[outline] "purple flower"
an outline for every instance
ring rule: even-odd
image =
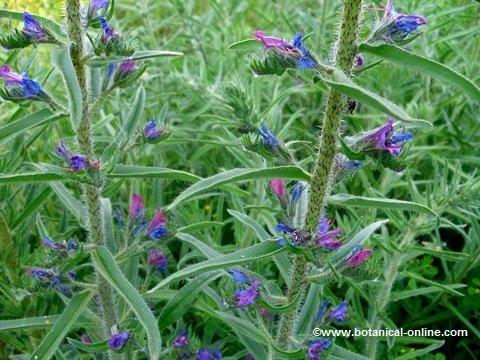
[[[398,156],[401,152],[404,144],[413,138],[412,134],[408,132],[394,133],[393,130],[393,118],[388,118],[387,123],[383,126],[378,128],[371,133],[367,135],[363,138],[363,142],[367,148],[370,147],[377,150],[382,150],[387,151],[394,156]]]
[[[308,355],[311,360],[321,360],[320,353],[324,352],[325,351],[330,347],[332,343],[331,339],[322,338],[320,339],[315,341],[311,343],[311,344],[308,348]]]
[[[91,340],[87,334],[82,334],[80,338],[82,343],[85,344],[90,344],[91,342]]]
[[[119,82],[125,79],[129,76],[135,71],[137,64],[138,63],[134,60],[128,60],[121,62],[116,69],[115,75],[114,78],[114,82]]]
[[[373,250],[369,249],[365,249],[361,246],[359,244],[353,251],[352,255],[346,259],[346,263],[351,266],[357,266],[363,263],[373,252]]]
[[[340,323],[344,322],[347,316],[348,309],[348,305],[347,301],[342,301],[338,306],[330,310],[328,317],[331,320]]]
[[[143,218],[145,209],[142,196],[136,193],[134,193],[131,198],[129,208],[129,216],[133,219]]]
[[[204,348],[202,349],[200,349],[197,354],[197,360],[221,360],[222,358],[222,356],[220,350],[217,349],[212,351],[208,349]]]
[[[149,237],[153,240],[158,240],[164,237],[168,234],[168,231],[166,225],[166,218],[164,214],[161,209],[157,209],[155,212],[154,217],[153,217],[147,230],[148,234]]]
[[[101,39],[102,43],[106,44],[110,41],[119,37],[119,34],[113,30],[113,28],[108,24],[107,20],[103,17],[99,17],[100,24],[103,30],[103,33]]]
[[[147,257],[148,259],[148,263],[152,266],[156,268],[163,273],[167,271],[168,260],[160,250],[159,250],[153,249],[155,250],[150,250]]]
[[[337,249],[342,244],[340,240],[335,239],[340,235],[341,231],[339,228],[333,230],[329,230],[331,222],[325,218],[321,218],[320,222],[317,228],[317,232],[316,243],[326,249],[329,250]]]
[[[87,14],[88,19],[91,20],[96,19],[99,15],[99,13],[104,13],[107,8],[109,4],[109,0],[91,0],[88,7]]]
[[[157,125],[156,121],[152,120],[151,120],[146,123],[146,124],[144,128],[144,136],[147,141],[147,142],[154,143],[158,142],[165,139],[169,134],[169,132],[165,129]]]
[[[129,339],[131,334],[127,331],[122,331],[117,333],[112,333],[110,337],[107,342],[108,347],[114,351],[118,351],[122,349]]]
[[[285,184],[283,180],[279,179],[275,179],[270,181],[270,186],[272,190],[282,203],[284,204],[286,200],[286,195]]]
[[[40,24],[32,15],[27,12],[24,12],[23,16],[24,20],[24,23],[23,32],[32,39],[36,41],[42,41],[47,39],[48,37],[46,33]]]
[[[356,55],[354,61],[354,67],[358,69],[362,67],[363,67],[365,60],[363,54],[360,53]]]
[[[373,38],[380,38],[389,43],[401,42],[406,39],[407,36],[417,30],[421,26],[426,25],[427,21],[423,16],[412,14],[404,14],[398,13],[395,9],[393,0],[388,0],[382,21],[374,34]]]
[[[43,246],[52,250],[57,251],[62,251],[66,250],[66,246],[62,244],[56,242],[51,239],[47,236],[48,237],[43,238],[42,242]]]
[[[244,273],[240,271],[232,269],[227,272],[231,275],[235,282],[240,283],[249,283],[250,281],[250,277]]]
[[[73,270],[67,272],[67,276],[71,281],[76,280],[77,276],[77,272]]]
[[[249,355],[248,353],[245,359],[246,360],[255,360],[255,359],[252,354],[249,353]]]
[[[25,100],[45,95],[39,83],[29,78],[24,74],[19,74],[11,70],[11,68],[7,65],[3,65],[0,69],[0,78],[4,80],[7,90],[9,90],[11,97],[20,100]]]
[[[83,155],[79,154],[72,155],[68,149],[61,141],[55,149],[55,152],[61,157],[68,163],[69,167],[73,172],[77,172],[83,170],[87,168],[88,162],[87,158]]]
[[[173,344],[174,348],[178,348],[176,349],[183,347],[187,345],[189,341],[188,340],[187,332],[186,331],[182,331],[174,340]]]
[[[260,30],[256,30],[253,34],[253,38],[259,41],[264,45],[266,49],[271,49],[284,56],[293,59],[297,67],[301,69],[316,68],[317,63],[309,51],[304,45],[302,41],[304,35],[297,33],[294,37],[292,44],[280,38],[267,36]]]
[[[247,289],[241,290],[237,290],[235,293],[235,299],[237,307],[242,308],[243,308],[247,307],[251,305],[255,302],[259,295],[259,290],[260,284],[261,284],[259,280],[253,280],[251,284]]]

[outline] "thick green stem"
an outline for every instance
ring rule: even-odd
[[[341,94],[330,88],[328,95],[324,117],[319,149],[310,186],[310,193],[305,226],[305,230],[312,234],[315,233],[321,213],[325,203],[325,199],[330,189],[331,171],[336,151],[337,144],[336,140],[345,104]],[[338,50],[335,56],[335,66],[348,74],[351,70],[357,50],[356,43],[362,0],[344,0],[341,27],[338,42]],[[292,301],[300,293],[304,293],[308,282],[305,277],[307,262],[303,257],[297,256],[294,260],[291,282],[287,295],[288,301]],[[276,340],[279,346],[285,349],[288,345],[289,339],[292,334],[299,308],[283,315],[280,321]]]
[[[91,162],[95,157],[91,131],[91,115],[89,107],[88,95],[85,66],[82,60],[84,56],[83,31],[81,24],[80,9],[80,0],[66,0],[66,13],[68,34],[71,42],[70,47],[70,54],[82,95],[82,118],[76,130],[77,138],[81,153],[87,156]],[[86,202],[87,212],[87,222],[90,241],[96,245],[105,245],[103,230],[100,195],[100,190],[97,186],[89,185],[85,185],[83,189]],[[113,326],[117,324],[116,311],[112,290],[108,282],[101,276],[97,274],[97,285],[102,311],[103,318],[105,325],[105,333],[109,335],[109,329]],[[98,169],[92,169],[94,178],[100,178]]]

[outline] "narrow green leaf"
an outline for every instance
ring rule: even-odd
[[[362,244],[378,229],[390,220],[381,220],[371,224],[367,226],[355,235],[351,240],[347,242],[333,253],[332,252],[331,259],[331,263],[336,263],[341,260],[345,258],[348,254],[352,252],[355,247]]]
[[[66,88],[69,101],[70,116],[73,128],[77,128],[82,118],[82,114],[83,106],[81,90],[77,78],[72,62],[69,55],[69,51],[67,47],[63,48],[56,48],[52,50],[52,63],[61,74]]]
[[[2,211],[0,209],[0,252],[5,262],[13,269],[15,269],[17,265],[17,253],[11,233],[9,226]]]
[[[267,241],[272,240],[270,234],[256,221],[245,214],[240,213],[234,210],[228,209],[227,211],[233,216],[247,226],[251,228],[262,241]],[[282,253],[274,256],[274,261],[279,269],[280,272],[285,280],[288,281],[290,277],[290,272],[291,264],[286,254]]]
[[[475,83],[456,71],[440,63],[409,51],[392,44],[371,45],[371,44],[362,43],[359,48],[360,52],[372,54],[381,58],[404,66],[410,69],[414,69],[422,73],[427,74],[442,81],[448,82],[456,86],[476,101],[480,103],[480,89]]]
[[[429,287],[424,287],[407,290],[392,292],[390,297],[391,301],[397,301],[406,299],[412,297],[420,296],[438,292],[443,292],[443,289],[435,286],[427,286]],[[463,288],[467,285],[461,284],[445,285],[452,290],[455,289]]]
[[[59,317],[44,339],[31,355],[30,359],[34,360],[39,359],[48,359],[52,357],[67,334],[75,323],[77,319],[88,304],[93,296],[94,292],[88,290],[75,294],[74,296],[69,302],[64,311]]]
[[[389,209],[407,210],[421,213],[425,213],[433,215],[437,217],[437,214],[432,210],[426,206],[414,202],[384,198],[374,198],[358,196],[347,194],[338,194],[327,197],[327,202],[331,204],[343,206],[352,206],[372,208]]]
[[[401,356],[397,357],[396,360],[406,360],[410,359],[421,358],[425,355],[443,346],[445,342],[446,341],[440,341],[428,346],[425,348],[413,351]]]
[[[195,247],[201,252],[208,258],[213,258],[217,257],[222,256],[222,254],[206,245],[205,243],[197,239],[191,235],[185,233],[177,232],[174,236],[181,240],[185,241],[191,244]]]
[[[51,315],[47,316],[41,316],[37,317],[27,318],[8,320],[0,320],[0,332],[16,331],[20,331],[22,330],[26,331],[34,329],[47,328],[53,326],[57,321],[61,315]],[[84,317],[80,316],[74,324],[72,328],[98,327],[98,325]]]
[[[186,181],[197,181],[201,179],[201,178],[193,174],[187,172],[165,168],[155,167],[140,166],[130,165],[116,165],[115,169],[107,176],[110,178],[158,178],[179,180]]]
[[[450,294],[459,296],[463,296],[465,295],[447,286],[428,279],[424,278],[419,275],[418,274],[407,271],[403,271],[402,273],[403,275],[411,278],[429,285],[431,285],[439,288]]]
[[[49,198],[52,192],[51,188],[47,186],[43,190],[38,193],[36,197],[27,204],[25,206],[22,211],[15,220],[12,225],[12,229],[14,229],[21,224],[40,207],[43,203],[45,201]]]
[[[107,343],[107,341],[104,341],[92,343],[84,343],[81,341],[76,340],[71,338],[67,338],[67,341],[72,345],[78,349],[88,353],[107,352],[109,349]]]
[[[161,338],[156,320],[148,306],[138,292],[126,278],[125,278],[110,252],[104,247],[101,246],[92,251],[92,258],[97,269],[100,273],[122,297],[129,305],[146,331],[147,335],[150,358],[154,359],[158,359],[161,348]]]
[[[309,286],[309,289],[307,295],[301,310],[298,317],[297,317],[295,329],[296,334],[300,335],[305,334],[310,331],[314,321],[319,308],[320,302],[320,296],[322,287],[319,283],[314,283]]]
[[[235,169],[201,180],[185,190],[171,203],[167,210],[170,210],[178,205],[182,202],[198,194],[213,188],[224,184],[242,181],[258,179],[265,179],[280,178],[292,180],[303,180],[308,181],[310,178],[310,174],[298,167],[294,166],[283,166],[279,167],[258,169]]]
[[[325,76],[324,81],[337,91],[345,95],[355,99],[364,104],[389,115],[393,116],[395,119],[410,123],[413,125],[420,127],[429,127],[432,125],[428,121],[416,119],[409,116],[402,108],[388,100],[356,84],[347,76],[341,71],[337,69],[333,69],[331,73]]]
[[[263,45],[258,40],[251,38],[249,39],[245,39],[234,43],[228,46],[229,51],[230,50],[253,50],[258,49],[263,47]]]
[[[56,172],[49,172],[33,172],[18,174],[0,174],[0,185],[12,184],[31,183],[38,182],[59,181],[69,179],[66,175]]]
[[[259,244],[228,254],[216,257],[197,264],[191,265],[172,274],[146,293],[147,294],[152,293],[161,288],[166,286],[172,282],[187,277],[206,272],[211,270],[228,268],[240,264],[247,263],[268,257],[286,250],[284,247],[280,247],[276,241],[266,241]]]
[[[116,57],[107,57],[109,58],[101,57],[96,57],[90,58],[87,62],[88,65],[95,67],[99,67],[107,65],[111,63],[115,63],[120,62],[127,60],[144,60],[159,57],[176,57],[185,55],[181,52],[172,51],[156,50],[151,50],[149,51],[138,51],[133,55],[127,58],[118,56]]]
[[[355,360],[368,360],[368,358],[362,355],[356,353],[334,344],[332,347],[331,354],[338,357],[342,359]]]
[[[10,138],[30,129],[46,125],[54,122],[58,120],[62,119],[68,115],[64,114],[56,114],[52,113],[50,109],[42,109],[17,120],[0,127],[0,143],[2,143]]]
[[[428,247],[416,246],[410,246],[409,249],[423,253],[432,255],[436,257],[442,258],[446,260],[455,261],[465,261],[469,259],[470,258],[470,254],[466,253],[462,253],[449,251],[440,250],[427,248]]]
[[[159,325],[161,329],[163,329],[172,324],[177,320],[181,318],[184,313],[190,308],[190,306],[196,298],[207,285],[222,275],[223,274],[217,271],[215,272],[210,272],[202,275],[190,281],[178,291],[176,295],[170,299],[161,312],[159,316]]]

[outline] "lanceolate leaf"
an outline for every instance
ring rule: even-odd
[[[333,69],[332,72],[324,77],[324,81],[337,91],[343,94],[353,98],[366,105],[380,111],[392,116],[398,120],[411,123],[416,126],[421,127],[430,127],[431,125],[428,121],[416,119],[409,116],[402,108],[388,100],[356,84],[351,80],[341,71],[337,69]]]
[[[61,315],[51,315],[47,316],[41,316],[37,317],[27,318],[8,320],[0,320],[0,332],[5,331],[14,331],[25,330],[25,331],[33,329],[46,328],[53,326],[57,322]],[[77,320],[73,325],[74,328],[89,327],[99,326],[98,325],[89,321],[81,316]]]
[[[43,109],[28,115],[20,119],[0,127],[0,143],[7,140],[16,135],[33,128],[49,124],[64,118],[68,115],[64,114],[56,114],[52,113],[49,109]]]
[[[222,273],[217,271],[204,274],[190,281],[178,291],[176,295],[170,299],[163,309],[159,316],[160,321],[159,325],[162,329],[174,323],[176,320],[181,318],[184,313],[188,310],[191,304],[208,283],[216,279],[222,275]]]
[[[156,50],[151,51],[138,51],[132,56],[128,58],[122,57],[114,57],[104,58],[94,57],[88,60],[87,64],[95,67],[99,67],[107,65],[111,63],[115,63],[120,62],[127,60],[142,60],[154,58],[159,57],[176,57],[185,55],[181,52],[171,51]]]
[[[32,172],[20,174],[0,174],[0,185],[11,184],[17,184],[26,183],[43,182],[54,181],[65,180],[69,178],[65,175],[57,172],[50,172],[44,171],[46,172]]]
[[[331,257],[331,262],[335,263],[341,260],[347,256],[356,246],[363,244],[370,236],[372,234],[383,225],[389,221],[387,220],[380,220],[369,225],[363,229],[358,233],[349,241],[334,252]]]
[[[258,40],[251,38],[252,39],[247,39],[239,41],[228,46],[228,49],[233,50],[254,50],[263,47],[263,45]]]
[[[94,293],[93,291],[82,291],[84,292],[77,293],[70,301],[62,314],[56,321],[40,345],[35,350],[29,358],[33,360],[38,359],[48,359],[53,356],[66,335],[75,323],[77,319],[90,301]]]
[[[300,168],[295,166],[281,166],[281,167],[257,169],[235,169],[224,172],[202,180],[189,187],[174,200],[168,208],[169,210],[175,207],[184,201],[198,194],[221,185],[234,182],[258,179],[265,179],[280,178],[292,180],[303,180],[307,181],[311,178],[307,172]]]
[[[73,127],[76,128],[79,124],[82,118],[82,96],[81,91],[72,62],[69,56],[69,50],[66,48],[56,48],[52,50],[52,62],[53,64],[61,74],[66,88],[70,106],[70,116]]]
[[[259,244],[228,254],[213,258],[197,264],[192,265],[180,270],[166,278],[153,288],[146,293],[148,294],[152,293],[161,288],[166,286],[172,282],[191,276],[212,270],[229,268],[235,265],[247,263],[277,254],[285,250],[285,247],[280,247],[276,241],[266,241]]]
[[[158,178],[178,180],[187,181],[197,181],[201,179],[201,178],[193,174],[183,171],[170,169],[166,168],[156,167],[139,166],[131,165],[116,165],[114,169],[108,176],[110,178]]]
[[[369,53],[395,63],[406,66],[409,69],[414,69],[438,79],[452,84],[456,86],[471,97],[471,98],[480,103],[480,87],[475,84],[475,83],[456,71],[438,62],[416,54],[392,44],[371,45],[364,43],[360,45],[359,50],[364,53]]]
[[[100,273],[124,299],[128,303],[140,322],[146,330],[147,335],[150,358],[158,359],[161,348],[161,338],[156,320],[148,306],[138,292],[126,278],[125,278],[110,252],[104,247],[99,247],[92,251],[92,256],[95,266]]]
[[[327,198],[327,202],[331,204],[346,206],[352,206],[372,208],[407,210],[417,212],[430,214],[436,216],[438,215],[433,210],[426,206],[414,202],[399,200],[384,198],[374,198],[358,196],[347,194],[336,194],[338,195],[333,195]]]

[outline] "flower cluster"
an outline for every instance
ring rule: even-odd
[[[242,309],[246,308],[255,303],[258,298],[260,294],[260,290],[261,282],[257,279],[253,279],[243,272],[235,269],[230,269],[229,273],[234,281],[237,285],[237,289],[234,295],[235,304],[238,308]]]
[[[142,76],[146,69],[146,65],[139,66],[138,62],[134,60],[126,60],[119,63],[110,63],[107,67],[105,76],[103,80],[102,89],[105,91],[110,91],[117,87],[124,88],[130,85],[137,80]]]
[[[135,50],[130,40],[126,40],[122,35],[114,30],[110,25],[105,17],[101,16],[97,19],[99,19],[101,28],[103,31],[101,35],[96,40],[91,39],[95,54],[98,56],[104,54],[107,56],[115,55],[128,57],[134,54]]]
[[[310,343],[310,344],[307,351],[308,351],[308,355],[311,360],[321,360],[321,354],[325,352],[331,345],[332,344],[332,340],[331,339],[321,338]]]
[[[151,143],[153,144],[158,143],[165,140],[169,137],[171,133],[169,130],[162,126],[158,125],[156,121],[154,120],[149,120],[145,125],[143,132],[144,138],[147,143]]]
[[[166,273],[168,269],[167,267],[168,265],[168,261],[167,257],[163,254],[163,252],[157,249],[152,249],[154,250],[150,250],[147,257],[149,265],[153,267],[162,273]]]
[[[87,11],[87,19],[88,23],[98,19],[99,17],[104,16],[108,8],[109,4],[109,0],[91,0],[88,6]]]
[[[131,333],[128,331],[118,331],[117,329],[113,329],[111,334],[108,340],[107,339],[107,344],[110,349],[115,351],[117,352],[121,351],[125,349],[126,345],[131,339]]]
[[[403,130],[399,132],[394,131],[394,118],[388,118],[387,123],[384,125],[367,133],[363,133],[351,138],[346,139],[352,144],[352,148],[359,153],[364,154],[378,161],[379,163],[388,168],[398,172],[403,171],[408,164],[402,155],[402,151],[405,144],[413,138],[413,134]]]
[[[281,164],[285,164],[291,162],[291,155],[283,143],[271,131],[266,125],[262,123],[254,135],[246,134],[242,137],[242,142],[245,149],[257,153],[268,160],[275,161]]]
[[[73,272],[69,272],[66,277],[61,275],[57,270],[48,269],[39,267],[31,267],[27,269],[27,274],[31,277],[50,287],[66,296],[71,296],[72,294],[70,287],[67,283],[68,283],[68,279],[73,280],[76,274]]]
[[[186,330],[181,330],[178,334],[172,341],[172,345],[178,354],[178,359],[187,360],[221,360],[222,356],[221,352],[218,348],[216,349],[211,349],[207,347],[198,348],[198,344],[194,344],[199,341],[191,341]]]
[[[23,12],[23,16],[24,24],[22,30],[13,29],[12,33],[0,36],[0,46],[6,49],[10,49],[23,48],[35,44],[48,43],[60,45],[60,43],[53,34],[50,29],[40,23],[37,19],[27,12]]]
[[[54,104],[50,96],[44,92],[40,84],[36,81],[29,78],[25,73],[19,74],[15,72],[7,65],[3,65],[0,69],[0,77],[4,82],[4,87],[0,89],[0,95],[3,99],[17,103],[21,103],[31,101],[41,101],[47,103],[54,108]]]
[[[406,14],[398,13],[395,9],[393,0],[388,0],[382,20],[375,30],[370,40],[374,41],[381,40],[389,43],[404,44],[413,40],[418,36],[413,36],[409,37],[409,35],[415,32],[419,27],[427,24],[426,19],[422,16],[414,14]]]
[[[347,301],[340,302],[337,306],[329,308],[329,301],[325,298],[320,305],[315,320],[320,324],[326,322],[324,321],[329,321],[337,323],[344,323],[348,315],[348,305]]]
[[[55,147],[55,153],[63,159],[68,165],[69,169],[73,172],[78,172],[84,170],[89,166],[89,162],[85,155],[79,154],[72,154],[66,146],[61,142]]]
[[[313,56],[303,43],[303,35],[299,33],[296,34],[292,42],[288,42],[283,39],[266,35],[260,30],[256,30],[253,34],[253,38],[261,42],[267,51],[267,56],[261,60],[252,60],[251,67],[256,74],[261,75],[274,74],[281,75],[287,68],[309,69],[313,69],[317,67],[317,62]]]
[[[47,236],[43,238],[42,243],[44,247],[54,251],[63,256],[68,255],[66,254],[72,253],[78,250],[78,244],[76,240],[72,238],[65,242],[65,241],[61,243],[53,241],[50,237]]]
[[[359,245],[354,248],[354,249],[351,255],[345,260],[346,264],[350,266],[355,267],[361,264],[370,257],[370,256],[373,252],[373,250],[372,249],[364,248],[360,245]]]

